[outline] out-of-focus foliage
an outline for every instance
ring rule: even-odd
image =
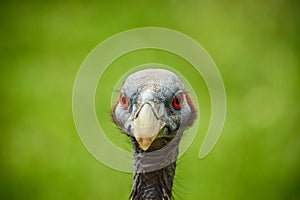
[[[74,126],[72,115],[72,89],[76,74],[82,61],[97,44],[112,35],[128,29],[147,26],[156,26],[174,29],[190,36],[203,45],[213,58],[223,76],[227,94],[227,118],[222,136],[213,152],[203,160],[199,160],[197,156],[209,119],[209,97],[205,88],[200,85],[204,100],[200,105],[202,125],[194,143],[179,161],[174,188],[174,196],[178,199],[274,199],[300,199],[300,180],[299,89],[299,74],[300,28],[299,2],[294,0],[238,1],[153,1],[144,1],[23,1],[13,1],[1,2],[0,11],[1,30],[0,35],[1,66],[0,79],[1,104],[0,173],[0,199],[127,199],[130,191],[132,175],[115,171],[101,164],[89,154],[81,143]],[[157,57],[150,52],[131,54],[128,59],[120,59],[119,64],[129,65],[137,59],[165,63],[171,65],[173,61],[166,61],[168,56]],[[126,143],[126,138],[116,129],[112,129],[113,138],[119,138]],[[106,114],[97,116],[109,122],[109,107]],[[101,100],[101,91],[97,90],[96,99]]]

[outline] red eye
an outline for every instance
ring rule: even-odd
[[[126,96],[123,94],[121,94],[119,98],[119,101],[122,106],[126,109],[128,108],[129,104],[129,102],[127,96]]]
[[[178,110],[182,107],[183,101],[183,95],[182,94],[178,94],[174,96],[172,104],[174,108],[174,109]]]

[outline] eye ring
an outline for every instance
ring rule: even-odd
[[[183,100],[183,96],[182,94],[178,94],[174,96],[172,103],[173,108],[176,110],[177,110],[181,109],[183,102],[184,98]]]
[[[129,101],[127,96],[123,94],[121,94],[119,98],[119,101],[123,108],[127,109],[129,105]]]

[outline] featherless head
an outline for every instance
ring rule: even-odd
[[[112,116],[114,121],[122,130],[126,134],[130,137],[133,138],[137,148],[143,151],[151,151],[162,148],[164,146],[174,137],[179,129],[183,130],[192,125],[193,122],[196,116],[196,111],[188,94],[185,90],[184,86],[179,77],[171,71],[160,69],[145,69],[147,70],[142,70],[128,76],[124,83],[120,92],[120,96],[119,100],[112,110]]]

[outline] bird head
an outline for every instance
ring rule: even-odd
[[[160,69],[146,69],[134,73],[128,76],[121,89],[119,100],[113,108],[112,111],[112,116],[113,120],[121,129],[125,133],[135,142],[140,150],[145,151],[152,151],[161,148],[170,142],[176,135],[179,129],[183,130],[191,126],[196,117],[196,112],[189,94],[185,91],[184,86],[179,77],[171,71]]]

